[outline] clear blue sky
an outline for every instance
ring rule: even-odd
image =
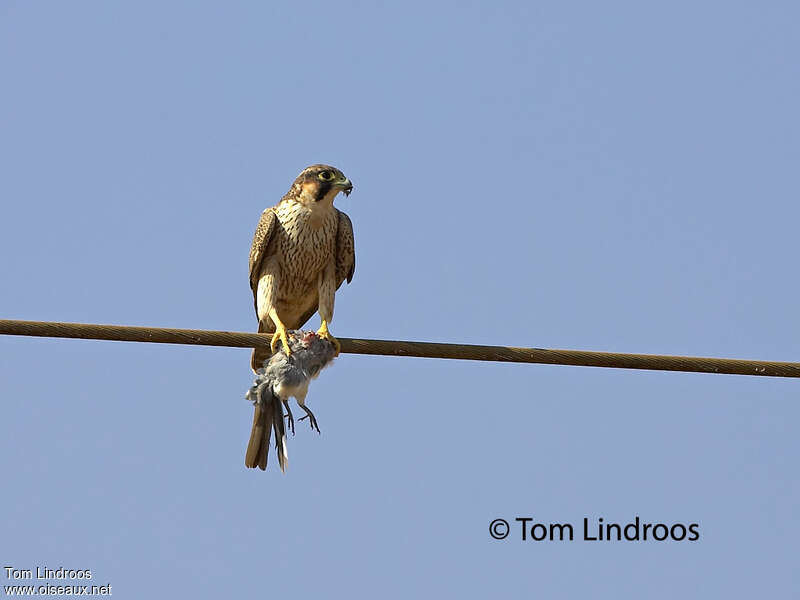
[[[355,183],[355,193],[336,202],[354,221],[357,255],[356,278],[338,293],[333,333],[348,336],[800,361],[798,255],[800,132],[799,10],[796,3],[692,2],[402,2],[3,2],[0,6],[0,169],[0,317],[250,331],[256,326],[247,274],[248,245],[261,210],[277,201],[303,166],[324,161],[340,167]],[[301,426],[289,442],[290,472],[245,470],[243,458],[252,412],[243,396],[252,381],[248,350],[88,341],[0,337],[0,396],[2,400],[0,539],[2,566],[91,568],[96,584],[112,583],[114,597],[521,597],[708,598],[797,597],[800,383],[795,380],[344,355],[312,385],[308,401],[320,421],[321,437]],[[644,522],[700,523],[698,542],[530,542],[490,539],[488,523],[498,517],[580,524],[584,517],[626,524],[638,515]]]

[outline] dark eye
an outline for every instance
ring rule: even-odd
[[[320,172],[318,176],[321,180],[326,181],[332,181],[334,178],[334,174],[330,171],[329,170],[325,170],[325,171]]]

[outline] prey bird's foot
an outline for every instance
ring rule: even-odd
[[[341,348],[340,342],[329,332],[327,324],[324,320],[317,333],[319,337],[328,341],[334,345],[335,351],[334,357],[336,357],[340,354]]]
[[[278,326],[276,331],[273,335],[270,346],[273,353],[277,352],[277,347],[279,340],[283,345],[284,351],[287,356],[291,356],[291,352],[288,341],[286,328],[282,326]]]
[[[295,428],[293,415],[290,409],[289,404],[287,399],[286,401],[282,401],[287,412],[285,416],[287,420],[287,429],[291,430],[292,434],[295,435]]]
[[[316,419],[312,411],[302,404],[300,407],[306,412],[306,416],[300,418],[299,420],[301,421],[307,418],[309,419],[310,425],[312,429],[317,431],[317,433],[321,433]]]

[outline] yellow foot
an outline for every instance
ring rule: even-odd
[[[271,341],[271,349],[274,354],[277,350],[276,349],[279,340],[283,343],[284,352],[287,356],[291,356],[291,350],[290,350],[285,327],[281,325],[278,325]]]
[[[326,321],[323,320],[317,334],[320,337],[327,340],[333,344],[335,348],[335,357],[339,355],[341,348],[339,341],[329,332]]]

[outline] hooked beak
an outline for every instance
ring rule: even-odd
[[[349,179],[345,177],[344,179],[336,182],[336,185],[341,188],[342,192],[347,196],[352,192],[353,188],[353,184]]]

